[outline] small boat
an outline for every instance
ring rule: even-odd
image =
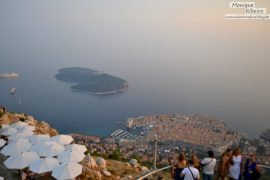
[[[19,98],[18,103],[20,106],[22,103],[21,98]]]
[[[10,91],[10,94],[14,94],[16,92],[16,88],[12,88]]]

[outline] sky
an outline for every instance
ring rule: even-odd
[[[229,21],[224,18],[226,13],[238,13],[243,11],[235,9],[229,9],[229,0],[221,0],[217,1],[211,0],[202,1],[158,0],[82,0],[78,1],[64,0],[27,0],[23,1],[17,0],[0,1],[0,53],[9,55],[0,59],[2,67],[10,61],[9,57],[18,56],[14,62],[14,68],[25,67],[29,64],[38,67],[38,71],[46,72],[49,68],[77,65],[85,65],[94,64],[95,69],[110,72],[116,75],[123,76],[131,80],[136,79],[144,80],[141,84],[147,88],[146,84],[152,83],[153,87],[163,86],[167,92],[175,95],[180,91],[182,101],[192,108],[196,103],[203,107],[206,102],[213,108],[221,109],[230,116],[230,112],[234,110],[252,117],[247,123],[255,125],[254,118],[263,114],[260,118],[261,126],[268,122],[267,115],[270,108],[270,70],[270,53],[269,49],[270,41],[270,20],[252,20],[248,21],[240,20]],[[256,0],[257,7],[265,7],[270,14],[270,0]],[[156,88],[154,93],[158,95],[164,93],[164,88]],[[29,53],[38,58],[34,60],[29,58]],[[173,102],[174,98],[168,97],[167,101]],[[8,66],[6,70],[12,70],[12,67]],[[244,121],[239,121],[237,127]]]
[[[129,43],[131,42],[126,39],[136,37],[140,38],[145,36],[149,38],[168,43],[178,43],[176,38],[183,34],[187,33],[196,38],[196,36],[204,36],[206,39],[220,41],[216,38],[220,38],[222,42],[229,38],[233,42],[234,37],[235,39],[247,42],[244,45],[269,43],[269,38],[265,38],[269,29],[269,21],[261,22],[246,22],[242,21],[234,22],[229,22],[224,20],[224,13],[242,12],[237,10],[228,8],[228,0],[216,1],[207,0],[202,2],[172,0],[166,1],[162,0],[134,1],[115,0],[111,1],[102,0],[98,1],[90,0],[73,1],[67,0],[49,1],[35,1],[31,0],[21,1],[0,1],[1,43],[1,48],[24,48],[28,47],[33,48],[87,48],[96,45],[104,45],[104,40],[110,46],[118,41]],[[256,2],[258,7],[263,7],[270,8],[269,1],[265,0]],[[192,43],[192,38],[189,42]],[[250,38],[252,42],[248,41]]]

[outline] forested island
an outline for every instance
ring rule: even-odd
[[[128,82],[125,80],[115,76],[105,73],[94,70],[88,68],[76,67],[71,67],[67,68],[63,68],[58,70],[58,74],[54,77],[58,80],[70,83],[74,83],[71,87],[72,90],[81,92],[85,92],[98,95],[106,94],[110,94],[127,91],[128,87]]]

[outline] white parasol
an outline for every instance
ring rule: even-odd
[[[33,144],[37,144],[42,143],[46,141],[50,140],[50,136],[45,134],[39,134],[37,135],[33,135],[28,137],[29,141]]]
[[[27,126],[28,124],[24,122],[19,121],[17,122],[16,122],[10,125],[12,127],[17,129],[20,128]]]
[[[8,144],[10,144],[20,142],[25,143],[29,143],[29,140],[25,138],[21,138],[19,139],[8,139]]]
[[[8,138],[9,140],[13,140],[14,141],[15,140],[16,142],[17,139],[26,138],[33,135],[35,133],[31,131],[24,131],[22,132],[18,132],[9,136]]]
[[[16,128],[8,127],[9,128],[5,128],[1,133],[1,135],[8,136],[16,133],[17,131],[17,129]]]
[[[59,165],[59,161],[55,158],[50,157],[46,158],[42,158],[30,164],[30,170],[35,173],[43,173],[52,171],[53,169],[54,168]]]
[[[37,128],[34,126],[30,126],[29,125],[19,128],[18,129],[19,132],[28,131],[33,131]]]
[[[78,162],[82,161],[85,156],[86,155],[82,152],[74,151],[65,151],[61,153],[58,156],[59,161],[64,164],[75,163],[73,162]]]
[[[45,142],[44,142],[42,146],[40,146],[40,147],[37,152],[38,152],[40,156],[45,157],[50,157],[57,156],[57,155],[65,150],[64,146],[61,145],[55,142],[53,143],[49,141]]]
[[[80,164],[76,163],[72,163],[70,164],[62,164],[54,168],[52,174],[53,177],[59,180],[72,179],[73,179],[78,176],[82,173],[82,166]]]
[[[69,135],[58,135],[54,136],[50,139],[62,145],[66,145],[71,143],[73,140],[73,138]]]
[[[17,141],[17,142],[9,144],[2,149],[1,152],[3,154],[6,156],[16,155],[29,150],[31,148],[32,144],[28,142],[21,141]]]
[[[4,163],[7,168],[12,169],[23,169],[27,167],[32,163],[40,159],[37,153],[35,152],[24,152],[18,155],[14,155],[9,157]]]
[[[87,151],[87,149],[84,145],[74,144],[68,144],[70,145],[66,145],[65,148],[66,151],[74,151],[83,152],[83,153]]]

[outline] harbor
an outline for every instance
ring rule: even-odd
[[[142,136],[138,134],[133,133],[126,130],[121,129],[117,129],[117,130],[111,133],[110,136],[115,142],[128,141],[135,141],[142,138],[144,136]]]

